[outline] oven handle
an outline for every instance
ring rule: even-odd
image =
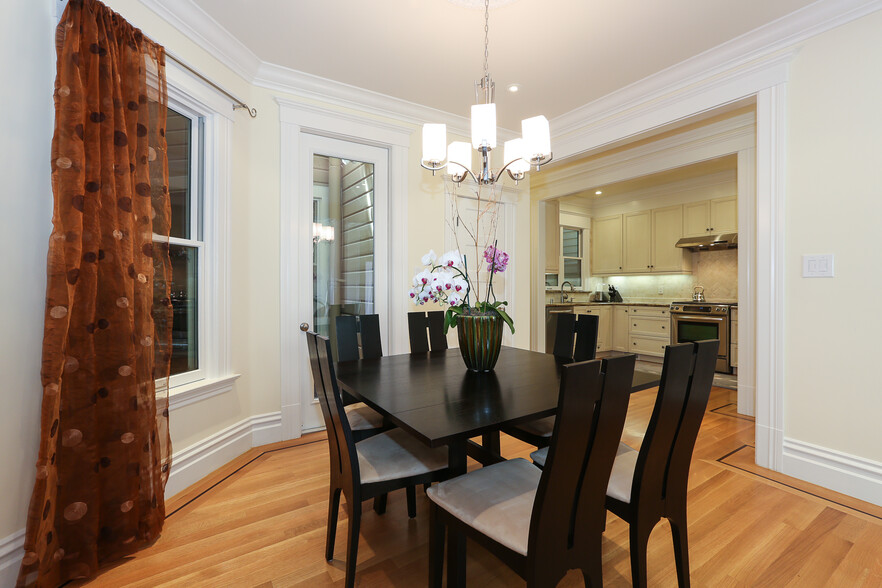
[[[678,320],[695,320],[707,322],[710,321],[722,323],[725,323],[727,317],[700,315],[672,314],[672,318]]]

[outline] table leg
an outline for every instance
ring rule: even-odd
[[[500,439],[500,434],[498,430],[482,434],[482,446],[489,451],[498,455],[501,454]]]
[[[448,525],[447,586],[464,586],[466,575],[466,538],[463,534],[456,532],[455,525]],[[448,446],[448,456],[450,472],[452,477],[465,474],[467,470],[467,440],[451,442]]]

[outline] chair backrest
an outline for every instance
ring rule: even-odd
[[[411,353],[425,353],[429,351],[431,342],[431,350],[446,350],[448,346],[447,339],[444,333],[444,311],[431,311],[427,312],[408,312],[408,327]]]
[[[356,455],[354,442],[348,420],[345,416],[342,399],[340,393],[331,356],[331,347],[329,339],[308,331],[306,334],[315,394],[319,401],[326,426],[329,448],[332,476],[336,479],[351,482],[358,479],[358,462],[351,457]]]
[[[681,493],[684,497],[687,489],[689,469],[698,433],[707,407],[710,391],[712,387],[719,344],[718,340],[707,340],[694,343],[694,361],[685,404],[680,420],[671,453],[665,483],[665,497]]]
[[[575,362],[587,361],[595,359],[597,346],[599,323],[599,316],[595,315],[581,314],[576,321],[575,330],[576,337],[575,348],[573,358]]]
[[[379,316],[375,314],[369,315],[340,315],[334,319],[337,347],[336,361],[341,362],[358,360],[360,357],[364,359],[374,359],[382,357],[382,351],[379,322]],[[359,335],[360,333],[361,352],[359,354]]]
[[[560,313],[556,315],[556,326],[553,353],[554,356],[560,359],[572,361],[573,357],[576,318],[574,314],[568,313]]]
[[[700,386],[707,382],[707,345],[698,346],[692,342],[666,346],[661,380],[656,400],[636,462],[631,489],[630,503],[646,505],[656,502],[659,513],[663,511],[666,481],[675,445],[685,414],[695,367],[700,367],[699,380],[695,383]],[[696,437],[700,418],[696,426],[690,409],[689,428],[694,428]],[[720,343],[714,339],[713,355],[714,359]],[[702,362],[696,362],[698,348],[702,350]],[[688,443],[688,434],[684,434],[681,446],[685,447]],[[682,475],[682,465],[678,465],[677,475]],[[713,376],[713,364],[709,374],[711,384]],[[684,474],[688,477],[688,465],[687,461]],[[691,459],[691,446],[688,453]],[[692,445],[696,442],[693,436]]]
[[[577,363],[562,366],[559,406],[551,442],[533,508],[528,549],[540,561],[567,561],[576,568],[586,552],[599,547],[606,518],[605,501],[606,490],[626,416],[636,359],[634,354],[611,359]]]

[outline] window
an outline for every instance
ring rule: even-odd
[[[582,286],[582,230],[577,228],[561,227],[561,250],[563,273],[563,281],[569,281],[574,287],[578,288]]]
[[[230,390],[237,376],[231,373],[229,330],[230,316],[228,231],[230,199],[230,146],[233,113],[228,100],[204,83],[172,62],[168,62],[166,67],[169,103],[166,131],[168,154],[170,203],[172,214],[169,242],[171,269],[170,294],[173,306],[171,376],[169,381],[172,410]]]
[[[204,118],[177,105],[177,110],[169,108],[166,128],[171,214],[169,249],[172,271],[170,291],[173,308],[171,374],[173,386],[201,379],[200,342],[199,330],[201,305],[199,299],[204,268],[204,242],[202,236],[203,161],[202,152]]]

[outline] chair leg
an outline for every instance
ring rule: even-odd
[[[415,486],[408,486],[406,489],[407,506],[407,510],[409,518],[416,518],[416,499]]]
[[[683,514],[682,518],[669,519],[671,526],[679,588],[690,588],[689,560],[688,549],[688,543],[686,517]]]
[[[385,514],[388,495],[384,493],[375,497],[373,503],[373,509],[376,514],[380,515]]]
[[[439,507],[433,503],[430,504],[429,558],[429,579],[428,586],[431,588],[441,588],[442,584],[443,572],[444,544],[445,528],[444,518],[439,511]]]
[[[360,503],[351,505],[349,516],[349,520],[345,569],[345,588],[354,588],[355,582],[354,580],[357,562],[357,556],[360,527],[361,510]]]
[[[630,554],[632,581],[633,588],[646,588],[648,575],[647,570],[647,555],[648,541],[652,528],[646,528],[633,521],[630,525],[630,531],[629,535],[630,543]]]
[[[329,503],[328,522],[326,538],[326,549],[325,556],[327,561],[333,560],[334,549],[340,502],[341,488],[332,488],[330,492]]]
[[[466,572],[466,538],[465,534],[458,530],[455,524],[447,527],[447,585],[450,587],[458,587],[465,586]]]

